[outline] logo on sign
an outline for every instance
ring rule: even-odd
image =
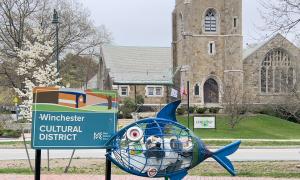
[[[95,131],[94,133],[94,140],[102,140],[103,139],[102,136],[102,132],[96,133]]]

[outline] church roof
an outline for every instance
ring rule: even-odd
[[[279,33],[270,38],[260,43],[252,44],[248,45],[246,49],[243,50],[243,60],[244,60],[254,53],[261,48],[269,43],[273,40],[277,38],[280,38],[289,42],[290,44],[291,42],[286,39],[282,34]],[[297,48],[299,48],[294,45],[294,44],[292,45],[296,47]]]
[[[260,49],[266,42],[261,42],[263,43],[258,43],[247,45],[247,48],[243,50],[243,59],[245,59],[251,55],[253,53]]]
[[[102,54],[106,68],[109,70],[109,75],[113,80],[114,84],[172,84],[172,65],[171,48],[167,47],[138,47],[120,46],[106,45],[102,47]]]

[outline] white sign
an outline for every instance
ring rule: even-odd
[[[194,117],[194,126],[195,130],[196,128],[207,129],[212,129],[216,128],[216,118],[213,116],[206,116],[201,117]]]
[[[172,88],[171,91],[171,96],[175,98],[179,97],[178,96],[178,90]]]

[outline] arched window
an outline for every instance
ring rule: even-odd
[[[205,14],[205,18],[204,23],[205,32],[216,32],[217,30],[217,14],[215,10],[211,8],[212,9],[208,9]]]
[[[294,68],[292,67],[292,63],[290,58],[288,54],[285,50],[278,48],[277,49],[273,49],[269,51],[262,62],[261,67],[261,80],[260,78],[261,84],[261,92],[266,93],[285,93],[290,92],[292,87],[294,87],[295,78],[294,75]]]
[[[194,87],[194,94],[195,96],[199,96],[200,94],[200,88],[198,84],[197,83]]]

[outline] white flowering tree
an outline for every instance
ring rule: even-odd
[[[31,121],[32,115],[33,87],[41,87],[56,86],[57,83],[61,81],[61,78],[58,78],[58,74],[56,66],[56,62],[50,63],[51,59],[51,55],[53,52],[53,42],[45,39],[47,38],[40,29],[34,29],[33,33],[34,43],[27,39],[24,40],[25,43],[23,49],[17,49],[17,56],[18,64],[17,62],[16,72],[19,77],[23,82],[20,88],[15,88],[16,93],[22,100],[20,111],[20,117],[25,119]]]

